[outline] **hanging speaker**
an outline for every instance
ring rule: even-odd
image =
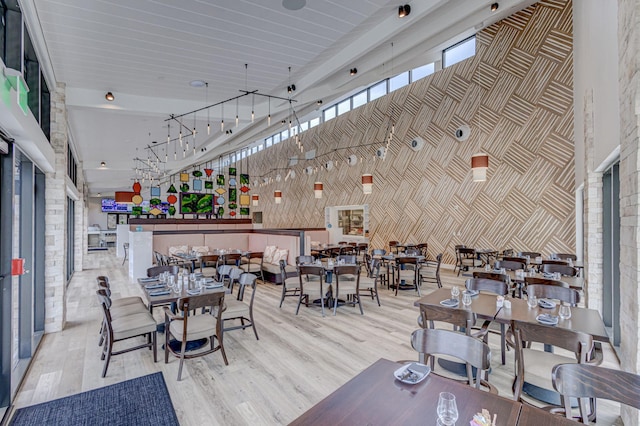
[[[358,157],[354,154],[353,154],[348,157],[347,158],[347,163],[349,166],[353,166],[357,165],[358,161]]]
[[[330,160],[326,162],[324,166],[327,171],[331,171],[334,167],[334,164],[332,160]]]
[[[458,128],[456,130],[454,135],[457,140],[462,142],[463,141],[467,140],[470,135],[470,130],[469,126],[465,124],[466,125],[462,125]]]
[[[415,138],[409,142],[410,148],[414,151],[419,151],[424,147],[425,143],[424,138],[423,140],[420,136]]]
[[[386,155],[386,149],[385,147],[381,147],[377,149],[376,153],[376,157],[382,159],[384,159]]]

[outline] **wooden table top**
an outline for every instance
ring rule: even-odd
[[[561,276],[560,281],[567,283],[570,287],[577,290],[582,290],[584,285],[584,277],[575,277]],[[525,282],[524,277],[517,277],[515,271],[506,271],[507,276],[508,275],[512,282],[523,283]],[[483,268],[474,268],[470,273],[477,272],[498,272],[493,270],[487,271]],[[537,272],[534,276],[538,278],[547,278],[542,274]]]
[[[472,297],[472,302],[467,309],[469,309],[476,314],[479,319],[486,319],[493,320],[498,313],[499,309],[496,304],[496,296],[491,294],[481,293],[479,295]],[[423,304],[439,305],[442,300],[451,298],[451,294],[450,289],[443,288],[439,288],[417,300],[413,305],[418,307]],[[465,308],[461,301],[462,295],[458,296],[460,300],[458,308]],[[462,292],[465,288],[460,288],[460,292]]]
[[[162,305],[170,303],[175,302],[182,297],[188,297],[193,295],[188,294],[187,289],[183,288],[180,293],[175,293],[169,289],[169,294],[161,295],[157,296],[153,296],[149,294],[151,292],[164,289],[146,289],[145,286],[147,284],[154,284],[152,283],[145,283],[139,281],[142,287],[145,297],[147,300],[149,308],[151,309],[155,306]],[[223,292],[230,292],[226,286],[216,288],[212,289],[203,289],[204,294],[208,293]]]
[[[609,340],[602,318],[597,310],[578,307],[571,307],[572,317],[566,320],[560,319],[557,327],[569,329],[586,333],[592,335],[594,340],[608,342]],[[554,315],[558,315],[559,304],[553,309],[543,309],[538,306],[532,309],[528,307],[526,299],[508,298],[511,302],[511,309],[509,310],[502,308],[495,317],[496,321],[502,323],[508,323],[512,320],[531,322],[536,322],[536,315],[543,313],[549,313]]]
[[[555,415],[545,411],[523,403],[517,425],[520,426],[545,426],[549,425],[568,426],[575,426],[579,423],[558,415]]]
[[[405,384],[395,379],[392,373],[402,365],[385,359],[380,359],[293,421],[290,425],[352,425],[356,424],[377,425],[388,425],[392,424],[413,425],[435,424],[437,420],[437,405],[440,392],[452,392],[456,397],[459,416],[457,424],[468,424],[475,414],[486,408],[492,415],[496,412],[498,424],[516,425],[522,404],[518,402],[485,392],[430,373],[424,381],[414,385]]]

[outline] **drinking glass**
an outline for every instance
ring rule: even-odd
[[[485,266],[485,271],[487,272],[491,271],[491,265],[488,263],[486,263]]]
[[[464,306],[468,306],[471,305],[472,301],[471,295],[467,292],[465,292],[463,293],[462,302]]]
[[[560,306],[559,311],[559,315],[561,319],[565,320],[571,318],[571,310],[570,306],[563,303]]]
[[[453,299],[457,299],[459,295],[460,291],[458,287],[457,286],[453,286],[451,289],[451,298]]]
[[[536,296],[533,294],[529,294],[527,300],[527,301],[529,308],[534,308],[536,307],[538,302]]]
[[[437,409],[438,418],[443,425],[451,426],[455,424],[458,418],[458,412],[455,395],[451,393],[447,392],[440,392]]]

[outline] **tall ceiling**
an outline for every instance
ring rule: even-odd
[[[49,76],[66,85],[66,99],[71,139],[91,195],[129,189],[135,176],[136,158],[160,157],[160,169],[172,174],[193,164],[211,160],[283,129],[279,123],[291,112],[289,98],[298,117],[319,113],[318,100],[323,100],[323,106],[346,94],[397,73],[438,60],[442,49],[473,34],[478,30],[533,3],[529,0],[503,0],[495,13],[490,10],[491,0],[410,0],[411,14],[403,18],[398,18],[398,7],[405,2],[382,0],[337,1],[331,0],[22,0],[21,4],[27,20],[28,29]],[[196,127],[196,149],[182,153],[177,142],[166,143],[168,134],[177,140],[180,125],[177,120],[166,121],[172,115],[179,115],[241,95],[243,90],[257,91],[258,96],[250,95],[224,103],[225,131],[220,131],[223,107],[219,105],[181,118],[183,133]],[[207,82],[209,87],[194,87],[189,83],[196,80]],[[112,92],[116,99],[109,103],[105,98],[106,92]],[[297,89],[289,95],[286,88],[293,83]],[[351,67],[359,69],[355,77],[349,74]],[[272,117],[271,126],[266,125],[269,111]],[[255,120],[251,122],[251,109],[255,110]],[[239,126],[235,126],[236,112],[239,117]],[[290,8],[306,4],[296,11]]]

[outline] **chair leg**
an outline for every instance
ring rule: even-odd
[[[220,350],[222,354],[225,365],[229,365],[224,347],[223,340],[223,334],[222,332],[220,336],[218,339]]]
[[[178,379],[176,380],[180,381],[183,367],[187,341],[183,339],[181,346],[180,360],[178,374]]]
[[[165,357],[165,364],[169,363],[168,362],[169,354],[169,350],[170,334],[169,328],[167,323],[164,324],[166,324],[165,329],[165,343],[164,347]]]
[[[282,284],[282,296],[281,296],[279,308],[281,308],[284,300],[285,299],[286,291],[286,286],[284,282]]]
[[[251,324],[252,327],[257,340],[259,340],[258,334],[257,331],[254,320],[253,316],[253,312],[251,310],[250,314],[250,318]]]
[[[108,368],[112,351],[112,348],[113,344],[111,340],[112,339],[107,339],[107,342],[105,342],[105,348],[107,349],[105,362],[103,368],[102,375],[103,379],[106,375]]]
[[[157,362],[157,333],[155,330],[152,334],[152,341],[153,349],[154,363]]]
[[[357,299],[361,315],[365,314],[363,312],[363,310],[360,295],[357,294],[353,296],[358,298]]]
[[[333,314],[335,317],[337,310],[339,296],[337,290],[334,299],[334,305]]]

